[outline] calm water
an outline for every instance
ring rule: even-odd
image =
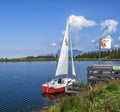
[[[52,79],[55,72],[57,63],[48,61],[50,62],[44,61],[46,62],[19,62],[11,63],[13,62],[5,63],[0,63],[0,112],[28,112],[35,109],[40,108],[49,104],[49,101],[42,97],[41,84],[47,81]],[[96,61],[86,61],[80,62],[76,61],[75,63],[75,67],[77,76],[77,78],[86,82],[87,80],[87,71],[86,69],[88,65],[98,64],[98,62]],[[108,62],[100,62],[103,64],[120,64],[120,62],[115,62],[109,61],[111,62],[106,61]],[[70,70],[69,73],[71,74]]]

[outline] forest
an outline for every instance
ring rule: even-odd
[[[84,53],[81,55],[76,56],[75,58],[80,60],[81,59],[91,59],[95,60],[93,59],[97,60],[95,59],[106,60],[119,60],[120,58],[120,49],[113,49],[111,50],[106,50],[98,52],[91,52],[93,53],[90,52]]]

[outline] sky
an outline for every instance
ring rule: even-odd
[[[85,51],[83,52],[98,50],[99,48],[98,42],[100,38],[112,38],[112,48],[120,48],[120,16],[119,12],[120,0],[0,0],[0,58],[11,58],[31,56],[48,55],[46,54],[55,53],[59,49],[60,49],[66,25],[67,20],[69,20],[71,27],[71,31],[73,46],[74,49]]]

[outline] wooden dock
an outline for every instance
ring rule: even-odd
[[[88,66],[87,71],[88,82],[91,84],[102,83],[100,82],[105,82],[115,79],[115,80],[120,78],[120,65],[95,65],[91,66]]]

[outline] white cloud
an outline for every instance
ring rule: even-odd
[[[56,45],[55,41],[54,43],[52,43],[49,45],[55,47]]]
[[[82,16],[71,15],[67,18],[69,19],[67,20],[69,24],[70,28],[69,30],[71,33],[72,42],[73,46],[77,45],[79,43],[80,39],[79,31],[83,29],[84,28],[91,27],[96,25],[95,21],[86,19],[86,18]],[[66,32],[64,31],[61,33],[63,34]]]
[[[112,39],[111,35],[108,35],[104,38],[108,39]]]
[[[116,44],[115,45],[114,43],[113,48],[120,48],[120,45]]]
[[[111,19],[107,19],[109,20],[106,20],[103,22],[101,24],[103,31],[103,35],[110,34],[114,32],[116,32],[118,23],[117,21]]]
[[[102,36],[103,34],[103,38],[107,38],[111,39],[112,45],[113,48],[117,48],[120,47],[116,44],[115,43],[115,42],[111,35],[113,34],[111,33],[115,33],[117,29],[118,22],[112,19],[108,19],[103,22],[101,24],[103,32]],[[118,39],[119,39],[119,38],[118,37]]]
[[[82,16],[78,16],[73,15],[69,16],[68,21],[70,25],[70,27],[72,31],[75,30],[81,30],[85,27],[91,27],[96,25],[95,21],[86,19],[86,18]]]
[[[111,39],[112,44],[114,41],[111,35],[107,35],[107,36],[103,38],[110,39]]]

